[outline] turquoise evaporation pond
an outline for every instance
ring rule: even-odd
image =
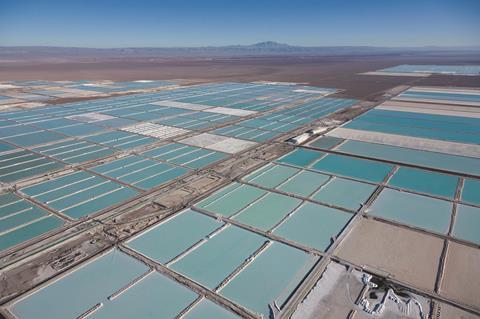
[[[181,167],[174,166],[169,164],[159,162],[137,155],[132,155],[127,157],[103,164],[93,168],[92,170],[98,173],[121,181],[144,190],[147,190],[165,183],[185,174],[189,171],[188,169]]]
[[[480,245],[480,208],[476,207],[459,204],[457,207],[456,216],[453,229],[453,236],[463,240],[470,241]]]
[[[431,99],[446,100],[459,101],[476,102],[480,102],[480,94],[457,93],[443,92],[427,92],[421,91],[409,90],[399,95],[402,97],[409,97],[421,99]]]
[[[203,299],[189,311],[187,313],[183,318],[184,319],[235,319],[241,318],[233,313],[228,311],[212,302],[207,299]]]
[[[415,73],[417,72],[450,73],[459,74],[480,75],[480,66],[474,65],[399,65],[397,66],[388,68],[380,70],[386,72],[407,72],[407,73],[411,72]]]
[[[362,207],[370,197],[377,187],[373,185],[336,177],[326,184],[317,192],[312,197],[312,199],[325,203],[356,211]]]
[[[104,306],[95,312],[92,317],[98,319],[107,319],[116,318],[120,319],[139,318],[145,319],[174,318],[184,309],[192,303],[198,296],[196,293],[155,271],[116,298],[104,304]]]
[[[341,176],[350,177],[370,182],[379,183],[383,181],[392,169],[393,165],[345,156],[333,154],[328,154],[313,165],[312,164],[312,169]]]
[[[28,125],[16,124],[12,122],[5,121],[5,125],[1,127],[0,128],[0,138],[5,139],[14,138],[12,137],[18,136],[22,136],[41,133],[41,132],[45,132],[42,130]]]
[[[174,164],[187,166],[189,168],[195,169],[202,168],[226,157],[226,154],[222,153],[199,148],[176,143],[172,143],[148,151],[141,154],[143,155],[166,161]]]
[[[138,120],[142,120],[147,121],[155,117],[154,113],[151,114],[151,117],[146,116],[138,117],[131,117],[131,115],[144,115],[148,114],[147,111],[152,111],[158,106],[148,105],[135,105],[137,106],[132,106],[121,108],[117,108],[109,110],[102,110],[102,113],[108,115],[118,117],[123,117],[130,118]],[[160,117],[161,116],[157,115],[156,118]]]
[[[302,201],[288,196],[269,192],[266,196],[260,199],[243,210],[239,214],[234,216],[233,219],[245,224],[252,226],[265,231],[269,230],[279,222],[287,215],[300,205]],[[224,203],[228,205],[228,202]]]
[[[21,150],[11,153],[0,155],[0,182],[8,183],[45,173],[49,171],[55,170],[65,166],[61,163],[40,155],[38,155],[26,150]]]
[[[282,132],[287,132],[297,128],[299,127],[297,125],[270,120],[255,118],[257,119],[252,119],[240,122],[238,125],[246,127],[258,128],[259,129],[275,131]]]
[[[304,197],[307,197],[329,180],[331,176],[315,172],[293,168],[289,166],[274,164],[269,164],[245,177],[243,180],[258,185],[269,188],[277,189],[289,193]]]
[[[480,205],[480,180],[469,179],[465,179],[461,195],[461,200],[465,202],[473,204]]]
[[[62,278],[57,280],[14,304],[11,311],[19,318],[26,319],[37,319],[41,313],[41,318],[76,318],[86,311],[100,302],[106,302],[109,296],[148,270],[147,266],[139,261],[116,250],[113,250],[108,253],[90,262],[85,263],[79,268]]]
[[[322,149],[330,149],[338,145],[344,141],[344,139],[335,137],[327,136],[323,136],[309,143],[309,146]]]
[[[421,166],[468,174],[472,174],[480,176],[480,159],[432,152],[371,143],[348,140],[335,150],[347,153],[357,155],[375,158],[397,162]]]
[[[145,112],[134,110],[133,110],[129,113],[119,116],[122,116],[129,119],[139,121],[149,121],[153,122],[153,121],[158,119],[164,117],[165,115],[155,112]],[[110,111],[109,114],[111,115],[114,113],[118,113],[114,111]],[[139,112],[141,113],[136,113]]]
[[[80,123],[80,124],[72,126],[70,126],[62,128],[58,128],[54,129],[54,131],[70,136],[79,136],[90,135],[104,131],[106,131],[106,128],[98,126],[93,124],[85,123]]]
[[[13,150],[15,149],[15,147],[8,144],[4,143],[0,141],[0,153]]]
[[[231,115],[222,114],[210,112],[207,110],[208,111],[203,111],[192,113],[186,114],[183,116],[190,118],[204,120],[219,123],[223,123],[238,119],[239,119],[239,117]]]
[[[317,261],[318,257],[310,255],[302,251],[278,242],[274,242],[260,254],[224,287],[220,291],[221,295],[254,311],[263,315],[268,318],[270,314],[269,305],[274,302],[281,307],[311,269]]]
[[[183,128],[193,130],[198,130],[207,128],[212,127],[216,125],[216,123],[214,122],[205,121],[182,116],[178,116],[178,117],[167,119],[159,120],[155,120],[155,123],[158,123],[163,125],[180,127]]]
[[[78,218],[95,213],[112,205],[120,203],[137,195],[138,192],[125,186],[87,172],[80,171],[20,189],[22,192],[58,211],[73,218]]]
[[[455,196],[458,180],[457,176],[431,172],[419,169],[404,167],[400,167],[388,182],[389,185],[399,188],[427,194],[439,196],[453,199]]]
[[[123,150],[125,150],[136,147],[160,141],[154,138],[135,134],[121,131],[115,131],[113,132],[109,132],[83,138],[84,139],[96,143]]]
[[[244,178],[245,181],[265,187],[276,189],[289,193],[308,198],[311,194],[315,192],[313,199],[352,210],[358,210],[366,201],[375,190],[376,186],[360,182],[347,180],[340,178],[333,178],[329,175],[310,171],[297,169],[287,166],[272,164],[268,164]],[[314,192],[320,188],[321,187],[320,191]]]
[[[54,132],[47,131],[41,130],[43,131],[36,131],[28,134],[13,136],[4,139],[7,141],[19,146],[26,147],[52,142],[59,141],[67,138],[68,137]]]
[[[244,178],[243,180],[259,185],[269,188],[273,188],[277,186],[293,176],[301,170],[287,166],[270,164],[269,164]]]
[[[264,115],[256,118],[259,119],[265,119],[263,120],[282,122],[293,124],[302,125],[309,123],[313,121],[313,119],[305,117],[301,117],[294,115],[288,115],[280,114],[276,112],[270,114]]]
[[[353,216],[353,215],[336,209],[312,203],[305,203],[292,215],[274,231],[275,234],[308,247],[314,248],[320,251],[326,251],[333,242],[332,238],[338,236]]]
[[[166,263],[182,253],[217,229],[225,224],[202,214],[190,210],[186,210],[160,224],[150,228],[145,232],[131,240],[129,240],[127,245],[131,248],[161,263]]]
[[[308,197],[316,190],[327,182],[331,177],[331,176],[315,172],[303,170],[296,175],[276,188],[277,189],[289,193],[304,197]]]
[[[78,122],[70,119],[62,118],[54,118],[46,120],[35,122],[35,126],[38,127],[45,129],[53,129],[62,127],[66,127],[81,124]]]
[[[185,114],[184,117],[199,120],[207,121],[217,123],[223,123],[239,119],[241,119],[237,116],[229,115],[216,113],[208,112],[208,110],[206,111],[202,111],[194,113]]]
[[[207,210],[207,211],[229,217],[233,215],[252,202],[258,199],[268,192],[252,186],[237,183],[233,183],[213,194],[204,200],[196,204],[195,207]]]
[[[404,112],[385,110],[372,110],[349,123],[344,126],[345,128],[379,132],[400,135],[424,138],[438,140],[442,140],[463,143],[480,144],[480,132],[477,119],[426,114],[422,114],[410,112]]]
[[[41,153],[50,156],[54,158],[71,164],[84,162],[105,157],[114,153],[115,151],[107,147],[103,147],[95,144],[84,141],[68,141],[66,142],[61,142],[45,146],[35,148],[33,151]]]
[[[254,141],[263,142],[276,136],[280,134],[279,132],[268,131],[266,130],[240,126],[238,125],[229,125],[212,131],[212,133],[232,137]]]
[[[367,211],[367,214],[396,221],[405,224],[414,226],[439,233],[446,234],[449,228],[452,210],[452,203],[447,201],[432,198],[410,193],[385,188]]]
[[[298,148],[293,151],[280,158],[275,162],[287,164],[299,167],[308,167],[319,159],[323,157],[325,153],[317,151],[310,150],[302,148]]]
[[[267,241],[267,239],[252,232],[231,225],[216,234],[198,247],[172,264],[170,268],[211,289],[216,287]]]
[[[0,251],[4,250],[31,239],[63,225],[64,221],[56,216],[43,209],[32,204],[12,193],[0,194]]]
[[[130,125],[135,125],[133,124],[139,123],[137,121],[125,118],[114,118],[112,119],[95,122],[98,125],[104,126],[110,128],[118,128]]]
[[[347,99],[341,99],[324,97],[318,100],[304,103],[295,107],[279,111],[277,112],[285,115],[291,115],[302,116],[311,118],[318,119],[324,116],[335,112],[341,109],[349,107],[357,103],[357,100]]]
[[[409,127],[421,127],[436,130],[456,131],[463,132],[469,132],[473,134],[480,132],[478,125],[478,119],[469,117],[445,115],[420,113],[378,109],[373,109],[354,120],[361,119],[366,121],[377,122],[384,124],[399,125]]]

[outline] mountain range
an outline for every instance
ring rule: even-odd
[[[296,46],[269,41],[248,45],[208,46],[200,47],[142,47],[120,48],[94,48],[72,47],[34,46],[0,46],[0,60],[6,61],[11,60],[40,59],[94,59],[111,58],[115,59],[130,58],[159,58],[192,57],[206,58],[211,57],[262,56],[342,56],[365,55],[382,55],[389,54],[393,55],[408,54],[447,54],[463,52],[467,53],[480,52],[480,47],[385,47],[363,46]]]

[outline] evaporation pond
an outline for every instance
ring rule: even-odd
[[[195,249],[174,263],[171,268],[177,271],[209,288],[213,289],[219,284],[258,249],[266,242],[266,238],[249,231],[231,225],[217,234]]]
[[[312,166],[313,169],[342,176],[350,177],[376,183],[382,182],[394,166],[388,164],[367,160],[333,154],[329,154],[320,160]]]
[[[242,185],[235,183],[228,186],[216,193],[210,196],[206,199],[195,205],[196,207],[204,209],[210,212],[227,216],[231,216],[252,202],[266,194],[267,192],[258,188],[247,185]]]
[[[289,153],[276,161],[276,162],[283,163],[295,166],[302,167],[307,167],[320,158],[325,155],[325,153],[301,148],[297,148],[297,149]]]
[[[275,193],[270,193],[251,205],[234,217],[234,219],[240,222],[260,229],[266,231],[278,223],[284,217],[297,207],[302,201],[288,196]]]
[[[450,175],[432,172],[413,168],[401,167],[392,177],[389,181],[388,184],[392,186],[417,192],[433,195],[445,197],[453,199],[455,195],[458,182],[458,177]]]
[[[92,317],[97,319],[126,318],[124,319],[133,318],[151,319],[164,318],[176,318],[178,314],[196,299],[199,296],[194,292],[176,282],[157,272],[154,272],[114,299],[105,303],[104,306],[94,313]]]
[[[64,277],[52,283],[14,304],[12,311],[18,317],[24,319],[38,319],[40,313],[42,318],[76,318],[86,311],[100,302],[106,300],[106,298],[148,270],[147,266],[133,258],[116,250],[113,250],[108,253],[90,262],[86,263]]]
[[[452,207],[452,203],[447,201],[395,190],[386,188],[380,194],[373,204],[368,210],[368,214],[397,221],[404,224],[411,225],[440,233],[447,234],[450,222]]]
[[[240,317],[233,313],[228,311],[225,309],[206,299],[204,299],[196,305],[185,315],[184,319],[210,319],[208,318],[217,319],[239,319]]]
[[[268,318],[269,314],[269,304],[275,303],[281,307],[287,299],[310,270],[318,259],[317,258],[302,251],[275,241],[259,255],[221,290],[220,294]]]
[[[305,197],[307,197],[324,184],[330,179],[329,175],[304,170],[299,173],[278,187],[276,189],[289,193]]]
[[[41,208],[36,206],[12,193],[0,194],[0,251],[4,250],[31,239],[63,225],[64,221],[58,217]]]
[[[461,200],[472,204],[480,205],[480,180],[469,179],[465,179],[463,189],[461,195]]]
[[[245,180],[258,185],[269,188],[272,188],[277,186],[291,177],[296,174],[300,170],[291,167],[280,165],[269,165],[266,169],[262,169],[253,173],[252,175],[245,178]]]
[[[190,210],[186,210],[178,214],[166,221],[149,229],[145,232],[128,242],[128,246],[153,259],[161,263],[165,263],[172,259],[205,237],[216,229],[224,224],[212,218]]]
[[[312,203],[305,203],[281,225],[273,232],[277,235],[306,246],[314,248],[324,252],[333,243],[332,238],[339,235],[342,230],[353,216],[352,214],[328,207]]]
[[[362,207],[376,189],[376,186],[369,184],[351,180],[336,177],[325,185],[317,192],[312,197],[312,199],[325,203],[356,211]]]
[[[465,240],[480,244],[480,208],[459,204],[457,207],[457,211],[453,231],[453,236]]]

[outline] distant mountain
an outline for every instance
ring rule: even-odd
[[[67,47],[32,46],[0,47],[0,61],[45,59],[56,60],[81,60],[139,58],[160,58],[193,57],[205,58],[212,57],[269,56],[330,56],[335,55],[339,56],[358,55],[411,54],[434,53],[439,54],[457,52],[480,52],[480,48],[432,47],[410,47],[402,48],[359,46],[327,46],[321,47],[293,46],[272,41],[267,41],[249,45],[210,46],[202,47],[144,47],[122,48],[89,48]]]
[[[287,44],[284,44],[272,41],[264,41],[266,42],[261,42],[251,45],[252,46],[259,47],[274,48],[278,48],[291,47]]]

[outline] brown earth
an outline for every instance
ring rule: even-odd
[[[253,81],[264,80],[273,81],[304,82],[314,86],[331,87],[345,89],[341,96],[373,100],[386,90],[395,86],[403,84],[469,86],[480,86],[480,77],[434,75],[426,78],[362,75],[358,74],[400,64],[480,64],[480,57],[464,55],[456,56],[435,56],[377,56],[321,57],[244,57],[237,58],[187,59],[114,59],[91,62],[67,61],[58,62],[38,61],[0,62],[0,81],[13,80],[78,80],[82,79],[93,80],[107,79],[117,81],[145,79],[199,79],[207,81]]]

